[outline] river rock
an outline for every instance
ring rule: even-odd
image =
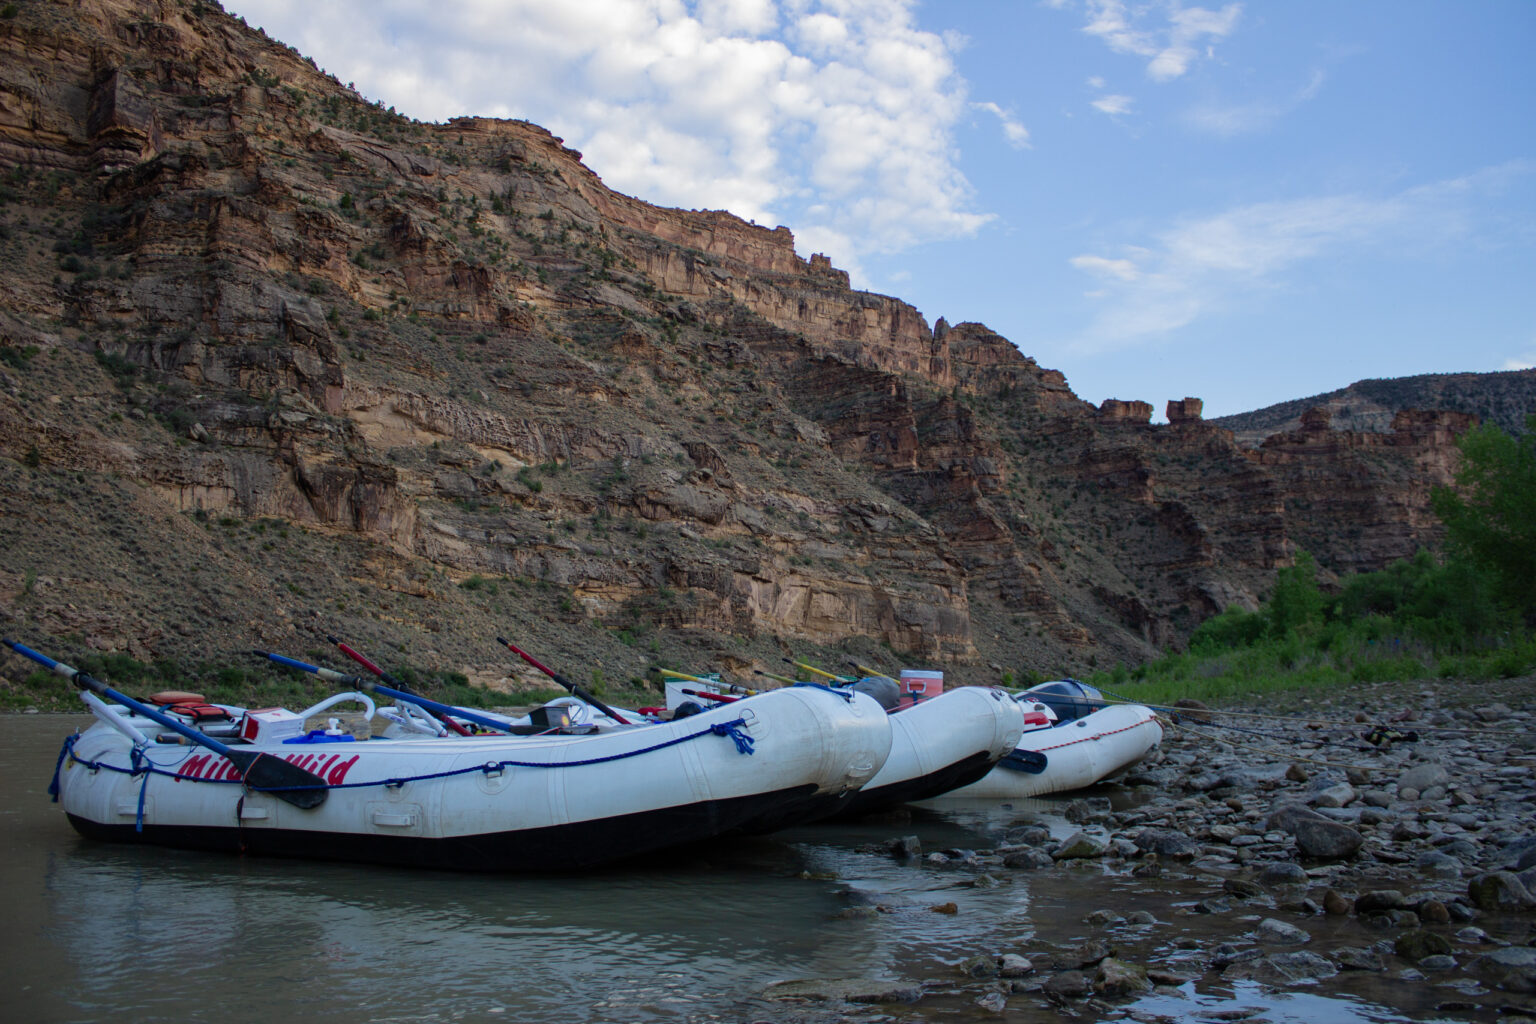
[[[1007,1000],[1005,995],[999,992],[990,992],[976,999],[974,1004],[982,1009],[995,1014],[1005,1013]]]
[[[1442,934],[1422,929],[1404,932],[1394,940],[1393,947],[1394,953],[1405,960],[1416,963],[1428,956],[1450,954],[1453,945]]]
[[[852,978],[848,979],[810,979],[775,982],[765,988],[763,996],[771,1000],[806,999],[870,1004],[885,1003],[915,1003],[923,996],[921,984],[904,981],[886,979]]]
[[[1265,890],[1260,886],[1252,882],[1236,878],[1223,879],[1222,888],[1224,892],[1240,899],[1256,899],[1265,896]]]
[[[1437,899],[1430,898],[1421,902],[1417,908],[1417,912],[1424,923],[1429,924],[1441,925],[1450,923],[1451,915],[1448,905]]]
[[[1353,856],[1363,843],[1363,836],[1349,825],[1324,819],[1298,818],[1295,823],[1294,834],[1298,850],[1305,856],[1318,859],[1337,859]]]
[[[1536,948],[1525,946],[1500,949],[1479,957],[1470,965],[1471,969],[1491,980],[1496,987],[1504,991],[1526,994],[1536,993]]]
[[[1309,819],[1325,821],[1329,820],[1311,808],[1300,804],[1291,803],[1282,805],[1274,809],[1265,820],[1264,827],[1266,831],[1276,831],[1293,834],[1298,821]]]
[[[1006,868],[1029,870],[1050,867],[1055,863],[1050,854],[1043,850],[1035,849],[1026,849],[1007,853],[1003,859],[1003,864]]]
[[[1004,837],[1009,844],[1027,845],[1041,845],[1047,843],[1051,837],[1049,829],[1036,825],[1030,825],[1009,830]]]
[[[1312,801],[1317,807],[1336,808],[1345,808],[1357,798],[1356,790],[1347,783],[1341,782],[1318,791],[1312,795]]]
[[[1259,881],[1264,884],[1271,885],[1304,884],[1309,881],[1309,877],[1301,866],[1292,861],[1278,861],[1265,866],[1259,876]]]
[[[1081,970],[1068,970],[1055,974],[1045,982],[1044,989],[1047,994],[1065,998],[1077,998],[1088,994],[1090,990],[1090,981]]]
[[[1446,785],[1451,779],[1445,767],[1437,763],[1427,763],[1419,765],[1404,772],[1399,776],[1398,785],[1400,794],[1405,790],[1414,790],[1421,796],[1425,790]]]
[[[1494,950],[1481,956],[1472,965],[1481,970],[1493,969],[1504,970],[1520,968],[1525,969],[1536,969],[1536,947],[1526,946],[1509,946]]]
[[[1255,929],[1255,936],[1260,941],[1281,944],[1302,944],[1311,940],[1310,934],[1298,927],[1274,918],[1264,918]]]
[[[1381,953],[1373,949],[1354,947],[1339,947],[1332,952],[1341,968],[1349,970],[1384,971],[1387,963]]]
[[[981,955],[977,955],[966,958],[956,965],[956,969],[960,974],[973,978],[983,978],[995,976],[998,972],[998,962],[996,957]]]
[[[1294,980],[1331,977],[1339,973],[1338,967],[1326,957],[1317,953],[1303,950],[1270,954],[1266,959],[1273,965]]]
[[[1355,910],[1356,906],[1355,902],[1343,896],[1333,888],[1325,891],[1322,903],[1325,912],[1332,916],[1346,916]]]
[[[1536,837],[1527,836],[1504,843],[1500,851],[1500,869],[1519,872],[1536,867]]]
[[[1354,905],[1355,911],[1358,915],[1376,914],[1404,908],[1407,904],[1406,898],[1400,890],[1369,890],[1356,897]]]
[[[1463,870],[1463,863],[1455,857],[1439,851],[1427,851],[1415,859],[1415,867],[1428,874],[1444,878],[1460,878]]]
[[[1055,860],[1084,859],[1103,857],[1107,850],[1107,844],[1103,840],[1083,832],[1076,832],[1050,852]]]
[[[1001,955],[997,961],[997,972],[999,977],[1006,978],[1021,978],[1034,972],[1034,966],[1031,960],[1021,955],[1008,953]]]
[[[1115,997],[1146,991],[1152,988],[1152,984],[1148,979],[1144,968],[1110,957],[1100,962],[1096,970],[1092,985],[1094,991],[1099,995]]]
[[[1200,855],[1201,847],[1199,843],[1185,833],[1169,829],[1156,829],[1148,828],[1140,831],[1134,838],[1135,845],[1140,851],[1155,853],[1160,857],[1165,857],[1176,860],[1191,860]]]
[[[1307,979],[1329,977],[1338,973],[1338,968],[1326,958],[1318,954],[1305,951],[1298,951],[1264,956],[1226,969],[1222,976],[1224,981],[1249,981],[1277,987]]]
[[[1180,712],[1175,717],[1175,722],[1180,717],[1199,723],[1210,723],[1212,719],[1209,706],[1194,698],[1179,698],[1171,705]]]
[[[1536,907],[1536,899],[1514,873],[1504,871],[1481,873],[1470,880],[1468,889],[1469,897],[1474,906],[1483,910],[1528,910]]]

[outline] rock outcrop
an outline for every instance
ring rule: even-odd
[[[32,629],[146,656],[206,657],[207,645],[307,637],[319,619],[487,673],[477,636],[517,616],[557,649],[611,673],[636,674],[657,660],[765,665],[800,644],[949,665],[957,681],[995,678],[994,664],[1056,673],[1150,654],[1231,603],[1253,606],[1300,543],[1333,570],[1377,567],[1435,536],[1427,488],[1449,478],[1465,416],[1405,414],[1389,436],[1333,431],[1317,416],[1252,453],[1202,417],[1199,398],[1169,402],[1164,426],[1144,400],[1080,401],[1065,380],[980,323],[933,324],[901,299],[854,290],[825,256],[800,257],[788,228],[753,225],[724,212],[663,209],[608,189],[561,140],[531,123],[471,117],[424,125],[368,102],[297,54],[207,3],[89,0],[74,5],[24,4],[0,25],[0,160],[6,168],[0,242],[9,282],[0,315],[0,520],[9,559],[0,574],[0,614]]]

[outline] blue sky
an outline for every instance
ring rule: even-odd
[[[983,321],[1047,367],[1061,370],[1080,397],[1149,400],[1160,415],[1166,400],[1196,395],[1213,417],[1326,391],[1363,378],[1536,366],[1536,25],[1536,1],[1302,0],[1193,4],[1156,0],[469,0],[227,0],[226,7],[298,49],[365,95],[426,121],[466,114],[528,118],[563,137],[611,187],[661,205],[727,209],[762,224],[790,226],[803,255],[824,251],[861,286],[907,299],[930,319]]]

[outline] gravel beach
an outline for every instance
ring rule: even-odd
[[[1105,887],[1105,905],[1054,931],[1044,920],[1026,942],[979,938],[975,952],[942,977],[794,981],[762,993],[772,1001],[905,1005],[897,1020],[962,1014],[1033,1020],[1035,1012],[1099,1019],[1243,1019],[1261,1013],[1178,1006],[1203,990],[1332,993],[1378,1000],[1410,1019],[1536,1019],[1536,677],[1486,683],[1442,681],[1374,684],[1175,713],[1161,748],[1111,787],[1058,797],[1045,810],[1019,813],[985,850],[924,850],[920,834],[895,835],[881,846],[889,855],[945,885],[1050,887],[1090,875]]]

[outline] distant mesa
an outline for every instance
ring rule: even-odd
[[[1166,407],[1166,418],[1170,424],[1201,421],[1203,411],[1203,400],[1195,397],[1186,397],[1181,400],[1170,400]]]
[[[1106,399],[1098,408],[1099,418],[1113,422],[1150,423],[1153,408],[1150,403],[1138,400]]]

